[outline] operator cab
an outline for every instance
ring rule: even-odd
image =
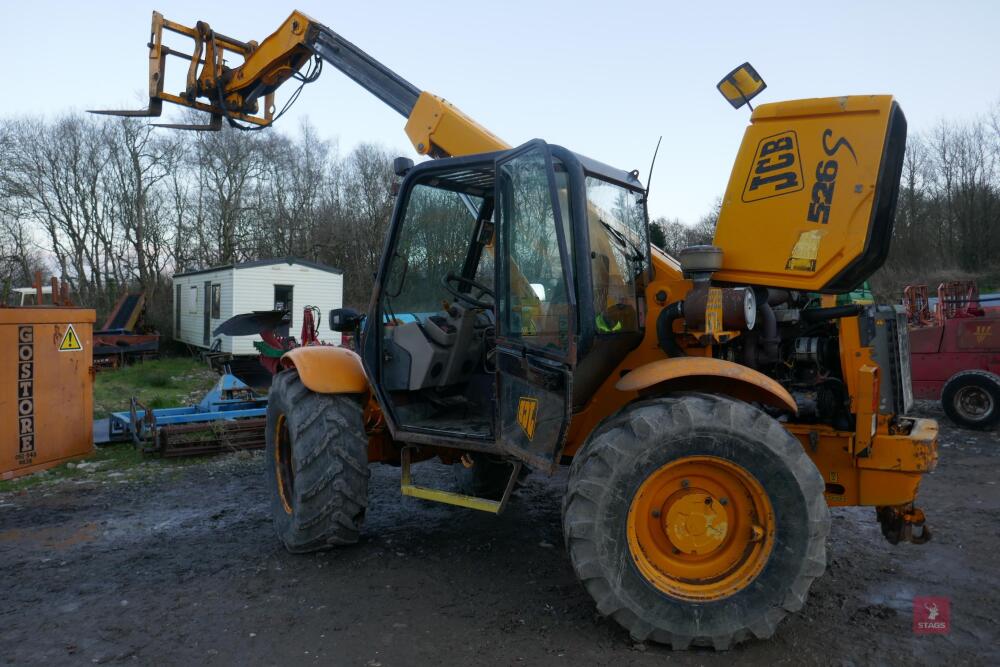
[[[396,440],[428,443],[459,439],[466,448],[513,453],[536,467],[555,462],[572,412],[582,407],[613,368],[641,341],[644,322],[643,290],[649,278],[649,248],[643,187],[634,176],[537,140],[510,151],[426,162],[410,169],[402,183],[360,352]]]

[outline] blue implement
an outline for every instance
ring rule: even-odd
[[[197,405],[184,407],[148,409],[133,396],[129,411],[113,412],[109,417],[109,433],[111,440],[131,440],[147,452],[170,456],[205,453],[227,449],[257,448],[263,445],[263,427],[267,404],[267,398],[258,394],[232,374],[225,374]]]

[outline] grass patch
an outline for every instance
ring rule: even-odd
[[[207,464],[218,459],[214,456],[198,456],[167,458],[146,455],[129,441],[96,447],[92,455],[12,480],[0,480],[0,495],[20,492],[42,486],[49,486],[69,481],[88,481],[98,484],[113,482],[145,482],[159,475],[167,475],[172,479],[178,478],[182,471],[191,467]],[[240,452],[245,456],[250,452]]]
[[[177,474],[185,468],[209,462],[213,457],[188,457],[165,459],[145,455],[129,442],[97,447],[93,454],[84,459],[68,462],[52,468],[11,480],[0,480],[0,494],[22,491],[44,485],[49,485],[68,480],[89,480],[100,483],[116,480],[136,481],[149,478],[164,471]]]
[[[150,374],[147,380],[147,384],[151,387],[158,388],[167,388],[175,386],[175,382],[172,377],[164,373],[156,373],[154,374]]]
[[[131,396],[135,396],[141,403],[152,409],[189,405],[197,402],[218,380],[218,375],[209,369],[205,364],[187,357],[174,357],[149,361],[115,370],[102,371],[97,374],[94,387],[93,415],[95,419],[102,419],[112,412],[129,410]]]
[[[12,480],[0,481],[0,493],[22,491],[42,484],[69,479],[82,479],[92,475],[97,471],[105,473],[133,470],[147,460],[140,451],[129,443],[122,443],[114,445],[96,448],[95,453],[85,459],[67,463],[36,473]]]

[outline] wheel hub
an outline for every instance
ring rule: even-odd
[[[686,554],[706,554],[716,549],[724,543],[728,530],[728,518],[724,512],[716,511],[720,506],[710,494],[698,491],[689,493],[682,493],[680,498],[670,504],[664,522],[664,530],[672,543],[677,549]]]
[[[971,421],[976,421],[991,413],[993,408],[993,403],[992,399],[986,391],[974,386],[967,386],[959,390],[956,397],[956,407],[958,411],[962,416]]]
[[[773,510],[768,496],[760,482],[745,468],[723,458],[711,456],[692,456],[673,461],[652,472],[639,487],[629,508],[627,535],[632,558],[641,574],[661,592],[680,599],[702,601],[724,598],[741,590],[753,581],[766,564],[774,545],[775,525]]]

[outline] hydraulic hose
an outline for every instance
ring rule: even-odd
[[[662,310],[657,318],[656,327],[658,342],[661,348],[667,353],[669,357],[677,357],[686,356],[685,352],[678,344],[675,338],[673,330],[673,324],[675,320],[684,316],[684,301],[676,301]]]
[[[766,300],[758,304],[758,309],[759,323],[761,334],[760,343],[764,353],[764,363],[773,363],[777,361],[779,356],[779,344],[781,339],[778,334],[776,317],[771,306]]]

